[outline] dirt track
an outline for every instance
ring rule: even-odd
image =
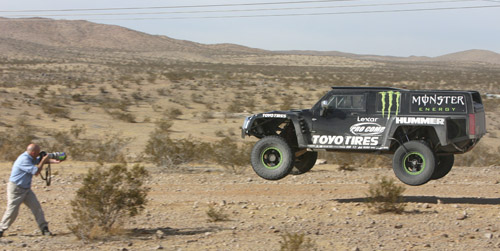
[[[152,170],[150,201],[144,212],[123,227],[128,234],[105,241],[99,241],[85,244],[77,240],[66,227],[71,211],[69,203],[80,184],[74,178],[86,171],[82,164],[68,162],[52,169],[60,171],[48,189],[39,178],[35,179],[34,190],[42,204],[55,237],[40,236],[31,213],[24,205],[17,220],[0,241],[0,249],[60,250],[81,249],[120,250],[153,250],[162,248],[166,250],[279,250],[283,233],[303,233],[312,240],[318,250],[487,250],[500,247],[500,170],[500,166],[468,168],[456,166],[446,178],[418,187],[406,186],[405,199],[408,203],[404,214],[373,214],[363,202],[370,183],[375,182],[376,175],[394,177],[391,169],[359,169],[351,172],[339,171],[332,165],[317,166],[309,173],[299,176],[289,176],[282,180],[274,182],[263,180],[250,171],[242,175],[233,175],[214,169],[193,173],[162,173]],[[208,203],[216,203],[215,207],[229,215],[229,221],[212,223],[207,220]],[[5,191],[10,169],[10,163],[1,163],[2,183],[0,189],[0,211],[5,209]]]

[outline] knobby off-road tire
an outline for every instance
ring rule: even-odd
[[[437,165],[431,178],[432,179],[438,179],[442,178],[448,174],[451,170],[454,163],[454,156],[455,155],[452,154],[448,155],[443,155],[437,156]]]
[[[436,159],[435,155],[425,142],[419,141],[409,141],[400,146],[396,151],[393,158],[393,170],[395,174],[403,183],[414,186],[425,184],[430,180],[434,172],[436,164]]]
[[[311,170],[315,164],[318,156],[318,153],[313,151],[308,151],[303,154],[295,158],[294,165],[294,167],[291,172],[292,175],[298,175],[303,174]]]
[[[292,169],[294,164],[294,156],[290,147],[282,137],[276,136],[266,136],[258,141],[253,147],[251,155],[251,161],[253,169],[260,177],[269,180],[276,180],[281,179],[288,175]]]

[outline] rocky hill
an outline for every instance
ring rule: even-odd
[[[434,58],[437,60],[444,61],[450,61],[473,62],[482,62],[496,64],[500,64],[500,54],[491,51],[483,50],[469,50],[465,51],[454,53],[449,54]]]
[[[433,58],[425,57],[399,57],[368,55],[362,55],[332,51],[323,52],[317,51],[269,51],[232,44],[220,44],[210,45],[175,39],[164,36],[152,35],[113,25],[99,24],[86,21],[79,21],[44,19],[12,19],[0,18],[0,54],[7,57],[24,58],[64,59],[88,57],[121,58],[128,57],[161,60],[182,60],[200,62],[230,62],[227,57],[237,62],[243,61],[249,64],[258,64],[267,63],[287,65],[294,64],[303,59],[307,60],[309,65],[318,65],[317,60],[312,60],[309,56],[321,56],[323,62],[325,57],[329,57],[328,63],[319,64],[339,64],[338,59],[349,59],[359,61],[397,61],[424,62],[434,61],[457,62],[479,62],[495,64],[500,64],[500,55],[494,52],[481,50],[472,50],[445,55]],[[255,57],[263,56],[260,60]],[[354,62],[348,60],[347,64]]]
[[[12,19],[0,18],[0,54],[11,56],[15,55],[20,56],[28,55],[34,57],[48,57],[47,51],[66,53],[70,50],[78,50],[84,53],[95,51],[114,53],[119,52],[138,53],[160,53],[164,52],[193,53],[203,56],[235,54],[262,54],[266,51],[241,46],[228,44],[208,45],[187,41],[174,39],[164,36],[151,35],[118,26],[93,23],[86,21],[77,21],[42,19]]]

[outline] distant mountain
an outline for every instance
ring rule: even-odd
[[[435,60],[444,61],[450,61],[471,62],[483,62],[495,64],[500,64],[500,54],[491,51],[485,50],[468,50],[466,51],[458,52],[445,55],[434,58]]]
[[[170,38],[166,36],[151,35],[115,25],[98,24],[93,22],[74,20],[60,20],[33,18],[29,19],[14,19],[0,18],[0,57],[10,56],[9,57],[37,59],[38,58],[64,60],[71,58],[85,58],[89,60],[93,58],[104,58],[119,61],[126,59],[169,60],[207,62],[234,62],[264,64],[274,62],[285,65],[294,60],[296,65],[300,65],[300,58],[290,58],[294,56],[302,56],[306,61],[315,62],[310,56],[324,56],[332,58],[334,63],[338,64],[343,57],[360,61],[388,61],[392,62],[405,61],[423,62],[434,61],[500,64],[500,55],[494,52],[482,50],[472,50],[454,53],[433,58],[429,57],[400,57],[369,55],[362,55],[332,51],[269,51],[232,44],[218,44],[210,45]]]
[[[335,51],[279,51],[282,53],[298,55],[332,56],[344,57],[349,58],[361,60],[395,61],[407,61],[428,62],[432,61],[453,62],[478,62],[496,64],[500,64],[500,54],[491,51],[485,50],[468,50],[466,51],[458,52],[435,57],[414,56],[406,57],[385,56],[371,55],[367,55],[347,53]]]
[[[231,54],[257,54],[264,53],[267,51],[242,46],[225,44],[209,45],[182,40],[173,39],[165,36],[160,36],[152,35],[113,25],[98,24],[86,21],[77,21],[42,19],[37,18],[31,19],[12,19],[0,18],[0,53],[4,54],[21,53],[28,51],[35,54],[42,53],[49,48],[68,49],[79,49],[83,51],[94,50],[123,51],[134,52],[181,52],[196,53],[204,55]]]

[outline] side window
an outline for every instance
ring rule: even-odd
[[[355,94],[348,94],[344,95],[334,95],[329,98],[328,103],[328,108],[330,109],[351,110],[365,110],[365,95],[361,94],[353,95]]]

